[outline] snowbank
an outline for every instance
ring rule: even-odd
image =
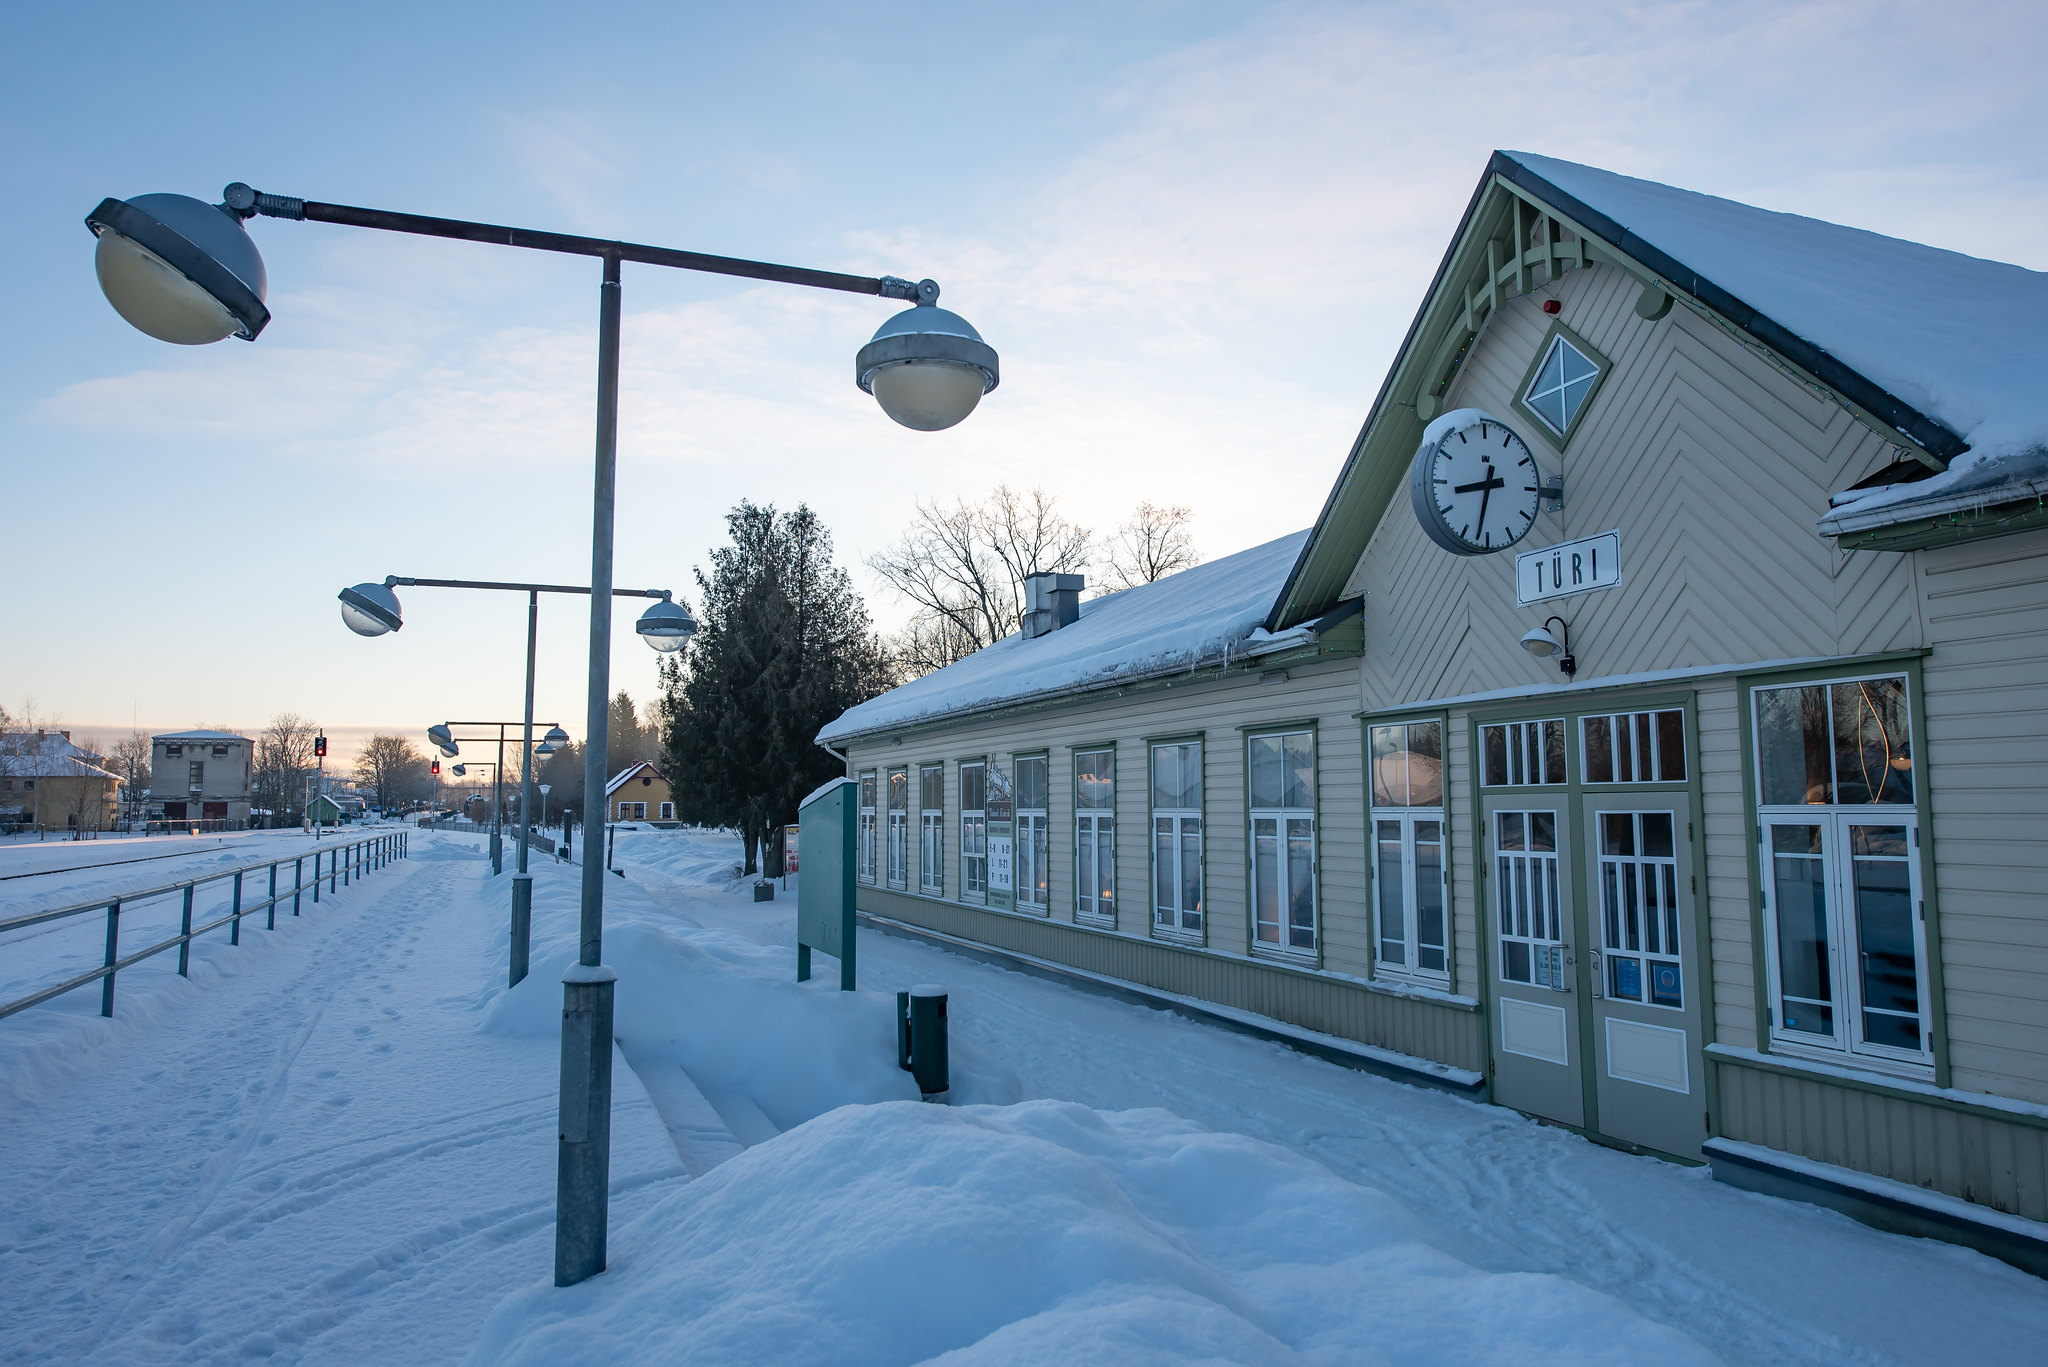
[[[2048,352],[2048,274],[1805,217],[1777,212],[1537,155],[1509,151],[1513,159],[1958,434],[1980,457],[2004,454],[2048,442],[2048,390],[2040,383],[2039,362]]]
[[[674,1059],[703,1089],[747,1096],[780,1129],[788,1129],[835,1108],[851,1104],[917,1099],[911,1075],[897,1068],[893,992],[837,990],[836,972],[797,984],[793,948],[763,945],[719,929],[675,930],[628,920],[606,926],[605,962],[618,973],[614,1034],[633,1060]],[[553,1038],[560,1034],[562,974],[575,959],[571,938],[563,936],[536,953],[530,976],[516,987],[499,992],[484,1012],[481,1028],[494,1033]],[[952,1097],[958,1103],[1013,1102],[1022,1094],[1014,1072],[979,1051],[955,1042],[951,1051]]]
[[[1552,1275],[1487,1273],[1436,1248],[1426,1226],[1387,1196],[1341,1181],[1317,1163],[1256,1139],[1207,1132],[1158,1110],[1106,1113],[1047,1100],[1008,1108],[959,1109],[910,1103],[841,1109],[746,1152],[668,1198],[614,1236],[611,1268],[568,1291],[538,1284],[509,1298],[490,1316],[470,1361],[477,1364],[744,1363],[1256,1363],[1709,1363],[1716,1359],[1680,1333],[1651,1323],[1615,1299]]]
[[[828,742],[882,728],[1065,690],[1104,686],[1176,669],[1220,662],[1265,621],[1310,532],[1304,530],[1149,584],[1082,602],[1078,621],[1032,640],[1017,632],[963,660],[854,707],[823,728],[817,739]]]

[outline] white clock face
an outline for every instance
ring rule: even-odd
[[[1532,528],[1540,503],[1542,481],[1528,446],[1510,427],[1488,414],[1470,409],[1450,416],[1466,418],[1417,452],[1411,488],[1416,514],[1432,539],[1454,553],[1470,555],[1501,551],[1519,542]]]

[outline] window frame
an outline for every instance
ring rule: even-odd
[[[920,762],[912,766],[918,777],[919,815],[919,895],[934,897],[944,897],[945,766],[943,761]],[[923,780],[931,771],[938,773],[939,805],[935,808],[924,805]]]
[[[1210,921],[1206,904],[1206,867],[1208,822],[1206,811],[1208,794],[1206,732],[1189,732],[1145,738],[1148,877],[1146,896],[1148,934],[1154,938],[1181,944],[1206,945]],[[1175,822],[1174,839],[1176,885],[1185,890],[1185,870],[1180,864],[1187,834],[1181,823],[1192,816],[1196,823],[1197,927],[1191,930],[1178,924],[1188,918],[1186,908],[1175,905],[1176,926],[1169,928],[1161,926],[1157,901],[1158,877],[1158,824],[1163,815]],[[1156,752],[1163,747],[1195,745],[1200,756],[1200,805],[1195,808],[1161,808],[1154,806]]]
[[[675,805],[672,800],[659,803],[658,809],[660,813],[659,819],[665,821],[674,821],[674,809]]]
[[[1928,780],[1921,650],[1754,672],[1737,679],[1751,895],[1756,1037],[1759,1051],[1950,1086],[1950,1071],[1930,786]],[[1903,677],[1914,779],[1911,803],[1765,804],[1758,718],[1759,692]],[[1923,1048],[1915,1054],[1859,1040],[1861,992],[1858,976],[1842,967],[1860,953],[1853,909],[1837,896],[1853,866],[1853,855],[1838,848],[1840,834],[1851,824],[1908,826],[1909,894],[1918,913],[1914,921]],[[1833,1042],[1784,1029],[1776,902],[1772,894],[1772,825],[1825,826],[1822,875],[1828,882],[1827,927],[1831,948],[1831,1008],[1842,1023]]]
[[[1570,708],[1556,713],[1546,712],[1524,717],[1476,719],[1473,760],[1476,791],[1497,793],[1519,791],[1542,792],[1567,790],[1575,786],[1572,781]],[[1519,783],[1509,780],[1498,784],[1488,781],[1486,774],[1486,733],[1496,727],[1510,728],[1510,733],[1503,743],[1524,750],[1520,739],[1511,729],[1526,726],[1541,728],[1554,723],[1560,728],[1559,775],[1554,780],[1546,777],[1532,783]],[[1539,729],[1539,764],[1547,775],[1549,755],[1547,734]],[[1508,755],[1508,772],[1513,774],[1514,756],[1511,750]],[[1526,751],[1522,756],[1526,766]]]
[[[1552,319],[1546,332],[1514,393],[1512,407],[1530,423],[1553,450],[1562,453],[1579,430],[1612,369],[1612,364],[1608,357],[1560,319]],[[1555,432],[1547,419],[1528,406],[1525,401],[1544,363],[1559,340],[1566,342],[1597,368],[1591,384],[1563,432]]]
[[[987,858],[987,821],[986,810],[987,776],[990,761],[986,754],[958,760],[960,801],[958,850],[960,901],[978,905],[988,905]],[[966,770],[979,767],[982,777],[982,805],[976,809],[967,807]],[[976,832],[979,838],[980,855],[970,855],[972,844],[969,839],[970,817],[977,823]],[[978,889],[970,873],[970,858],[979,860],[980,876]]]
[[[883,769],[883,783],[887,793],[882,799],[886,803],[885,854],[885,883],[891,890],[907,890],[909,845],[908,802],[909,766],[895,765]],[[899,774],[903,780],[903,806],[897,807],[895,800],[894,781]]]
[[[856,868],[858,882],[874,887],[878,880],[877,810],[874,804],[879,784],[879,769],[867,769],[856,774],[856,809],[857,813],[856,848]]]
[[[1321,748],[1318,718],[1240,726],[1243,768],[1244,832],[1246,839],[1246,942],[1248,955],[1308,967],[1321,967],[1324,947],[1321,894]],[[1258,938],[1258,823],[1262,819],[1275,821],[1276,856],[1280,863],[1275,875],[1284,876],[1287,871],[1287,822],[1304,819],[1309,823],[1309,888],[1312,944],[1306,947],[1292,946],[1286,896],[1282,893],[1276,932],[1285,939],[1265,943]],[[1254,807],[1252,747],[1258,740],[1305,734],[1309,742],[1312,792],[1307,807],[1285,806],[1275,807]],[[1283,740],[1282,763],[1286,760]]]
[[[1607,791],[1625,787],[1656,784],[1675,785],[1688,783],[1690,770],[1675,777],[1660,776],[1596,779],[1591,776],[1588,764],[1588,725],[1593,721],[1605,721],[1609,728],[1609,755],[1611,767],[1618,769],[1618,748],[1614,742],[1614,722],[1620,718],[1648,717],[1652,719],[1647,727],[1654,769],[1661,769],[1665,742],[1654,719],[1665,714],[1675,714],[1679,720],[1679,763],[1683,769],[1689,765],[1692,738],[1687,734],[1685,709],[1678,707],[1626,706],[1603,712],[1580,711],[1567,719],[1577,723],[1580,781],[1586,788]],[[1639,743],[1631,724],[1631,763],[1640,754]]]
[[[1013,871],[1012,910],[1028,915],[1050,916],[1052,885],[1049,867],[1051,851],[1050,822],[1052,807],[1052,774],[1049,748],[1034,751],[1012,752],[1010,756],[1010,777],[1013,798],[1012,809]],[[1026,815],[1037,818],[1037,835],[1043,847],[1031,849],[1031,857],[1039,861],[1044,895],[1042,900],[1027,900]],[[1022,766],[1029,763],[1044,764],[1044,806],[1026,809],[1022,803]]]
[[[1451,992],[1456,968],[1456,923],[1449,795],[1453,774],[1450,758],[1451,720],[1448,711],[1439,712],[1366,714],[1361,717],[1361,739],[1363,798],[1366,815],[1365,854],[1372,977]],[[1439,805],[1379,805],[1375,792],[1372,731],[1378,727],[1435,724],[1439,730]],[[1418,822],[1436,822],[1443,887],[1443,970],[1439,972],[1421,967],[1420,911],[1415,829]],[[1399,823],[1402,852],[1403,937],[1405,964],[1391,965],[1383,956],[1384,933],[1381,925],[1379,824],[1390,821]]]
[[[1116,853],[1120,822],[1117,748],[1114,741],[1068,747],[1073,823],[1074,916],[1079,924],[1112,929],[1117,925],[1119,902]],[[1106,914],[1096,909],[1083,909],[1090,903],[1099,905],[1102,899],[1083,895],[1081,884],[1082,821],[1090,821],[1098,868],[1100,863],[1100,832],[1093,827],[1106,816],[1109,824],[1109,909]],[[1109,755],[1110,806],[1082,808],[1079,787],[1082,758],[1100,754]]]

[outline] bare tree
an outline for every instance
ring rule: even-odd
[[[120,778],[127,808],[131,815],[141,802],[151,783],[153,751],[150,736],[137,730],[133,730],[116,742],[109,754],[106,766]]]
[[[1106,593],[1150,583],[1201,563],[1188,529],[1192,519],[1191,511],[1184,506],[1162,507],[1145,500],[1108,541],[1108,569],[1103,581]]]
[[[1024,580],[1035,572],[1076,572],[1087,566],[1093,543],[1090,531],[1059,514],[1056,498],[1037,488],[1025,494],[1001,485],[975,506],[957,499],[951,507],[921,500],[912,523],[895,545],[867,559],[867,566],[916,609],[909,629],[892,644],[906,677],[930,671],[998,641],[1016,629],[1023,610]]]
[[[377,807],[387,810],[400,806],[423,792],[428,778],[427,756],[405,737],[392,734],[376,734],[371,737],[354,759],[354,769],[357,785],[374,789]]]
[[[257,806],[272,812],[272,825],[296,824],[306,799],[305,777],[314,767],[314,741],[318,727],[295,713],[276,714],[256,739],[254,786]]]

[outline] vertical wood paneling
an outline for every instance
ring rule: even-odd
[[[1695,694],[1700,733],[1702,816],[1707,882],[1705,899],[1711,938],[1715,1038],[1726,1043],[1755,1048],[1756,1017],[1750,852],[1742,771],[1737,688],[1725,678],[1702,686]]]

